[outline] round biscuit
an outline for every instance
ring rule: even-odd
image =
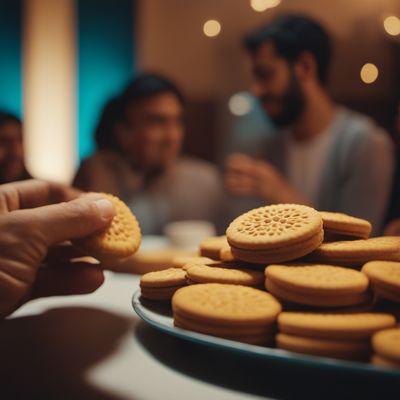
[[[175,257],[172,261],[173,267],[177,268],[181,268],[185,265],[187,264],[204,265],[211,265],[217,263],[218,263],[218,261],[210,258],[209,257],[197,256],[177,256],[179,257]]]
[[[322,230],[322,219],[318,212],[312,208],[307,206],[292,204],[278,204],[257,208],[245,213],[235,219],[229,226],[226,233],[229,244],[235,248],[244,249],[263,250],[281,248],[284,246],[302,242],[318,233]]]
[[[336,242],[322,243],[317,249],[307,256],[307,260],[320,263],[345,265],[358,267],[370,261],[377,260],[400,261],[400,237],[376,237],[363,240],[343,241]]]
[[[340,295],[361,293],[367,290],[369,283],[368,278],[361,272],[351,269],[336,266],[324,265],[305,265],[299,264],[297,265],[269,265],[265,270],[266,277],[275,283],[284,288],[308,295]]]
[[[281,305],[273,296],[265,292],[251,287],[236,285],[213,283],[207,283],[188,286],[177,291],[172,298],[172,304],[173,312],[183,316],[197,320],[206,321],[216,324],[224,324],[230,326],[258,326],[269,325],[275,322],[277,316],[281,311]]]
[[[248,269],[223,268],[211,266],[201,266],[193,266],[187,270],[187,278],[194,282],[201,283],[218,283],[235,284],[247,286],[263,286],[264,280],[264,275],[262,272]]]
[[[315,337],[323,339],[367,339],[371,337],[373,333],[379,330],[393,327],[397,323],[393,315],[381,313],[355,313],[351,314],[331,313],[315,313],[293,312],[282,312],[278,317],[278,325],[281,332],[289,334],[307,337]]]
[[[200,256],[207,257],[213,259],[220,260],[220,252],[223,247],[228,244],[227,241],[226,236],[213,236],[215,237],[210,237],[206,238],[201,241],[199,246],[200,250]]]
[[[383,330],[374,334],[372,338],[372,345],[374,350],[377,354],[390,360],[394,362],[400,363],[400,328],[393,328],[389,329]]]
[[[318,247],[323,241],[323,230],[313,236],[303,241],[290,245],[275,249],[261,250],[240,249],[233,246],[231,248],[233,256],[239,260],[257,264],[263,264],[285,262],[297,259],[310,253]]]
[[[380,261],[372,261],[367,263],[363,266],[362,270],[369,278],[373,282],[380,283],[389,289],[397,290],[400,296],[400,262]]]
[[[267,278],[265,284],[267,291],[274,295],[279,301],[300,305],[309,306],[317,308],[332,308],[356,306],[370,302],[371,297],[369,292],[360,293],[343,295],[320,295],[299,293],[292,290],[289,290],[277,284],[272,280]]]
[[[367,239],[369,236],[372,229],[372,226],[370,222],[364,219],[358,218],[342,213],[320,211],[320,215],[322,216],[324,230],[333,233],[351,236],[354,237],[358,237],[362,239]]]
[[[140,287],[142,288],[147,287],[154,288],[171,287],[169,286],[185,285],[186,279],[186,271],[182,269],[178,268],[171,268],[163,270],[157,271],[147,273],[142,276],[140,280]]]
[[[126,204],[116,197],[110,194],[100,193],[103,197],[107,199],[113,204],[116,213],[109,227],[103,230],[94,233],[84,238],[76,240],[73,243],[76,247],[88,254],[100,260],[110,261],[109,260],[126,258],[134,254],[139,248],[141,241],[141,235],[139,223]]]
[[[369,341],[361,340],[331,340],[325,339],[309,338],[281,333],[276,334],[276,343],[278,348],[304,354],[326,357],[350,360],[364,360],[368,358],[371,350]]]

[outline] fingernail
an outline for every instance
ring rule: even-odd
[[[108,221],[112,219],[115,215],[115,209],[112,203],[107,199],[102,198],[102,199],[95,200],[94,203],[96,205],[100,212],[100,214],[103,220]]]

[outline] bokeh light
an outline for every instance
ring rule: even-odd
[[[388,16],[384,21],[384,28],[386,32],[390,35],[395,36],[400,34],[400,18],[399,18],[395,16]]]
[[[277,6],[281,3],[281,0],[251,0],[250,3],[251,6],[254,11],[258,12],[262,12],[270,8],[273,8]]]
[[[253,104],[253,97],[247,92],[238,92],[230,97],[228,105],[231,112],[233,114],[237,116],[242,116],[247,114],[251,111]]]
[[[377,66],[371,63],[365,63],[361,69],[360,74],[361,79],[364,83],[369,84],[375,82],[378,77],[379,73]]]
[[[210,37],[214,37],[218,35],[221,31],[221,24],[216,20],[209,20],[205,22],[203,26],[203,31],[206,36]]]

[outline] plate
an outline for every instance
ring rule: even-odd
[[[317,369],[328,369],[334,371],[356,374],[371,375],[369,374],[384,376],[388,378],[400,379],[400,370],[375,366],[371,364],[358,362],[353,362],[321,357],[303,355],[279,349],[247,344],[220,338],[175,327],[173,324],[172,312],[169,303],[155,302],[141,298],[140,289],[133,294],[132,303],[134,310],[141,319],[153,327],[173,336],[189,341],[201,344],[206,346],[243,354],[251,357],[264,359],[271,362],[284,364],[295,367],[309,367]]]

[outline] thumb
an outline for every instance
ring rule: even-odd
[[[81,238],[107,227],[111,222],[116,213],[113,205],[107,198],[88,196],[84,196],[68,202],[45,206],[27,210],[20,210],[20,217],[26,220],[26,226],[36,229],[42,236],[47,246],[50,246],[63,241],[68,240]]]

